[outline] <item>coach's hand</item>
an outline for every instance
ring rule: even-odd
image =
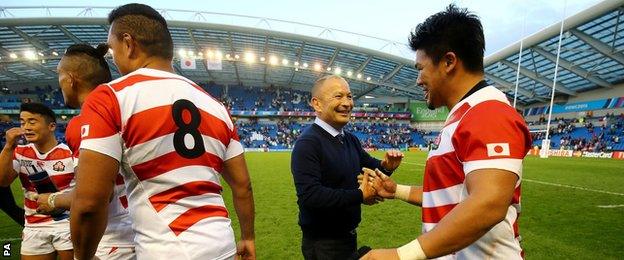
[[[377,169],[374,171],[375,176],[371,178],[373,187],[376,191],[378,196],[389,199],[393,199],[395,195],[397,185],[396,182],[382,172]]]
[[[389,150],[391,151],[387,151],[381,163],[381,165],[385,170],[389,171],[393,171],[397,168],[398,168],[404,156],[403,153],[397,150]]]
[[[399,256],[396,249],[374,249],[370,251],[360,259],[365,260],[373,260],[377,259],[390,260],[399,259]]]
[[[373,170],[367,168],[363,168],[363,174],[360,175],[359,179],[361,179],[360,185],[359,188],[362,192],[363,196],[363,203],[367,205],[372,205],[378,203],[376,199],[376,192],[372,185],[372,182],[370,176],[375,173],[374,172]]]
[[[253,240],[242,240],[237,243],[237,251],[235,259],[238,260],[255,260],[256,258],[255,245],[255,241]]]

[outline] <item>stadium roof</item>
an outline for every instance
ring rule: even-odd
[[[404,50],[406,46],[374,37],[299,23],[294,25],[321,30],[317,37],[272,29],[206,22],[206,17],[225,14],[178,10],[159,10],[167,18],[174,43],[175,56],[174,66],[178,73],[198,82],[212,81],[218,84],[228,84],[250,86],[290,86],[308,89],[321,74],[338,73],[349,79],[352,90],[357,97],[372,96],[403,96],[421,100],[423,92],[415,86],[417,73],[413,66],[414,61],[386,52],[394,46]],[[105,15],[113,7],[0,7],[0,15],[9,18],[0,18],[0,83],[27,82],[31,85],[37,82],[54,82],[58,79],[55,71],[60,55],[71,44],[83,42],[94,44],[106,42],[108,27],[105,17],[90,17],[95,9],[100,9]],[[384,44],[379,51],[346,43],[335,36],[347,35],[351,39],[374,41]],[[196,70],[183,70],[180,65],[181,55],[197,57]],[[33,9],[45,12],[51,16],[19,18],[13,17],[16,12]],[[203,58],[222,56],[222,70],[208,70]],[[230,15],[234,18],[257,18],[260,25],[278,26],[289,22],[265,18]],[[72,10],[81,17],[52,17],[51,12],[66,12]],[[190,21],[171,20],[176,13],[185,13],[191,16]],[[115,70],[114,76],[120,76]]]
[[[175,46],[176,56],[175,66],[178,73],[200,82],[213,81],[218,84],[229,84],[251,86],[291,86],[307,89],[319,75],[337,72],[338,67],[343,76],[347,77],[356,96],[404,96],[422,100],[422,91],[415,83],[417,72],[405,53],[408,48],[403,44],[374,37],[306,24],[266,18],[196,11],[158,9],[168,19]],[[55,69],[61,52],[69,45],[80,42],[95,44],[106,41],[108,27],[104,17],[113,7],[0,7],[0,34],[0,84],[12,85],[25,82],[30,84],[57,82]],[[607,0],[564,20],[563,34],[556,91],[557,96],[575,96],[585,91],[600,88],[610,88],[624,81],[624,37],[621,17],[624,0]],[[518,102],[523,105],[550,100],[561,23],[557,23],[485,58],[486,77],[513,98],[518,73]],[[207,70],[205,62],[198,62],[195,70],[180,69],[180,54],[191,55],[189,51],[199,59],[218,53],[223,55],[222,70]],[[376,42],[377,48],[364,47],[359,42]],[[517,74],[521,44],[523,48],[520,70]],[[254,62],[249,64],[246,58],[253,58]]]
[[[556,95],[565,97],[576,96],[583,92],[600,88],[611,88],[624,81],[624,32],[624,21],[622,17],[624,1],[618,0],[608,0],[599,3],[579,13],[564,19],[561,49],[559,56],[559,68],[555,87]],[[485,58],[484,62],[486,77],[506,92],[509,96],[513,96],[516,84],[516,76],[518,75],[518,99],[521,103],[526,104],[550,100],[553,83],[561,23],[561,21],[532,35]],[[519,60],[521,64],[518,74],[518,67]],[[524,49],[520,53],[520,46]]]

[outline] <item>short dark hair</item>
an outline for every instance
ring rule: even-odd
[[[483,72],[483,56],[485,48],[485,43],[482,25],[478,16],[470,12],[464,8],[458,8],[455,4],[450,4],[444,11],[434,14],[418,25],[410,35],[409,40],[410,46],[412,50],[423,50],[435,63],[439,62],[447,52],[454,52],[457,57],[462,61],[466,70],[472,72]]]
[[[45,105],[40,103],[22,103],[20,107],[20,112],[28,112],[34,114],[38,114],[42,116],[47,120],[48,120],[48,123],[56,122],[56,115],[52,109]]]
[[[135,3],[131,3],[116,8],[109,13],[108,18],[108,24],[115,22],[115,27],[110,29],[114,31],[115,35],[120,39],[124,33],[130,34],[141,46],[149,55],[164,58],[169,60],[173,58],[173,43],[171,35],[168,29],[166,20],[158,11],[147,5]]]
[[[78,74],[94,86],[109,82],[113,79],[112,78],[108,64],[104,57],[108,51],[108,46],[105,44],[100,44],[96,47],[86,44],[75,44],[68,47],[65,52],[64,57],[81,57],[80,63],[81,73]]]

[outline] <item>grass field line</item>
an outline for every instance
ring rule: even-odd
[[[624,196],[624,194],[622,193],[618,193],[609,191],[593,189],[586,188],[584,187],[576,186],[561,184],[546,182],[528,179],[523,179],[523,181],[526,181],[540,184],[567,188],[576,189],[594,192],[600,193],[613,195]]]
[[[618,205],[599,205],[596,207],[603,208],[615,208],[624,207],[624,204],[620,204]]]
[[[423,166],[424,168],[425,164],[420,163],[406,162],[402,162],[402,164],[408,164],[412,165]]]
[[[0,238],[0,242],[11,242],[20,241],[23,239],[18,237],[14,237],[12,238]]]
[[[524,178],[523,181],[553,186],[560,187],[575,189],[600,193],[614,195],[620,196],[624,196],[624,193],[618,193],[609,191],[593,189],[577,186],[568,185],[555,183],[541,181],[529,179]],[[412,162],[402,162],[402,163],[411,165],[424,166],[425,166],[425,164]]]

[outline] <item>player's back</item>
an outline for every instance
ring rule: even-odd
[[[123,143],[120,159],[128,195],[129,207],[137,235],[137,257],[149,259],[172,257],[176,259],[220,259],[231,257],[235,252],[234,237],[227,211],[220,193],[222,189],[219,180],[219,174],[222,170],[224,161],[243,152],[235,129],[225,107],[188,79],[171,73],[148,69],[140,69],[95,90],[92,97],[112,100],[109,109],[112,129],[118,129]],[[112,136],[111,132],[91,134],[103,140]],[[87,124],[87,132],[104,131]],[[97,141],[90,141],[93,148]]]

